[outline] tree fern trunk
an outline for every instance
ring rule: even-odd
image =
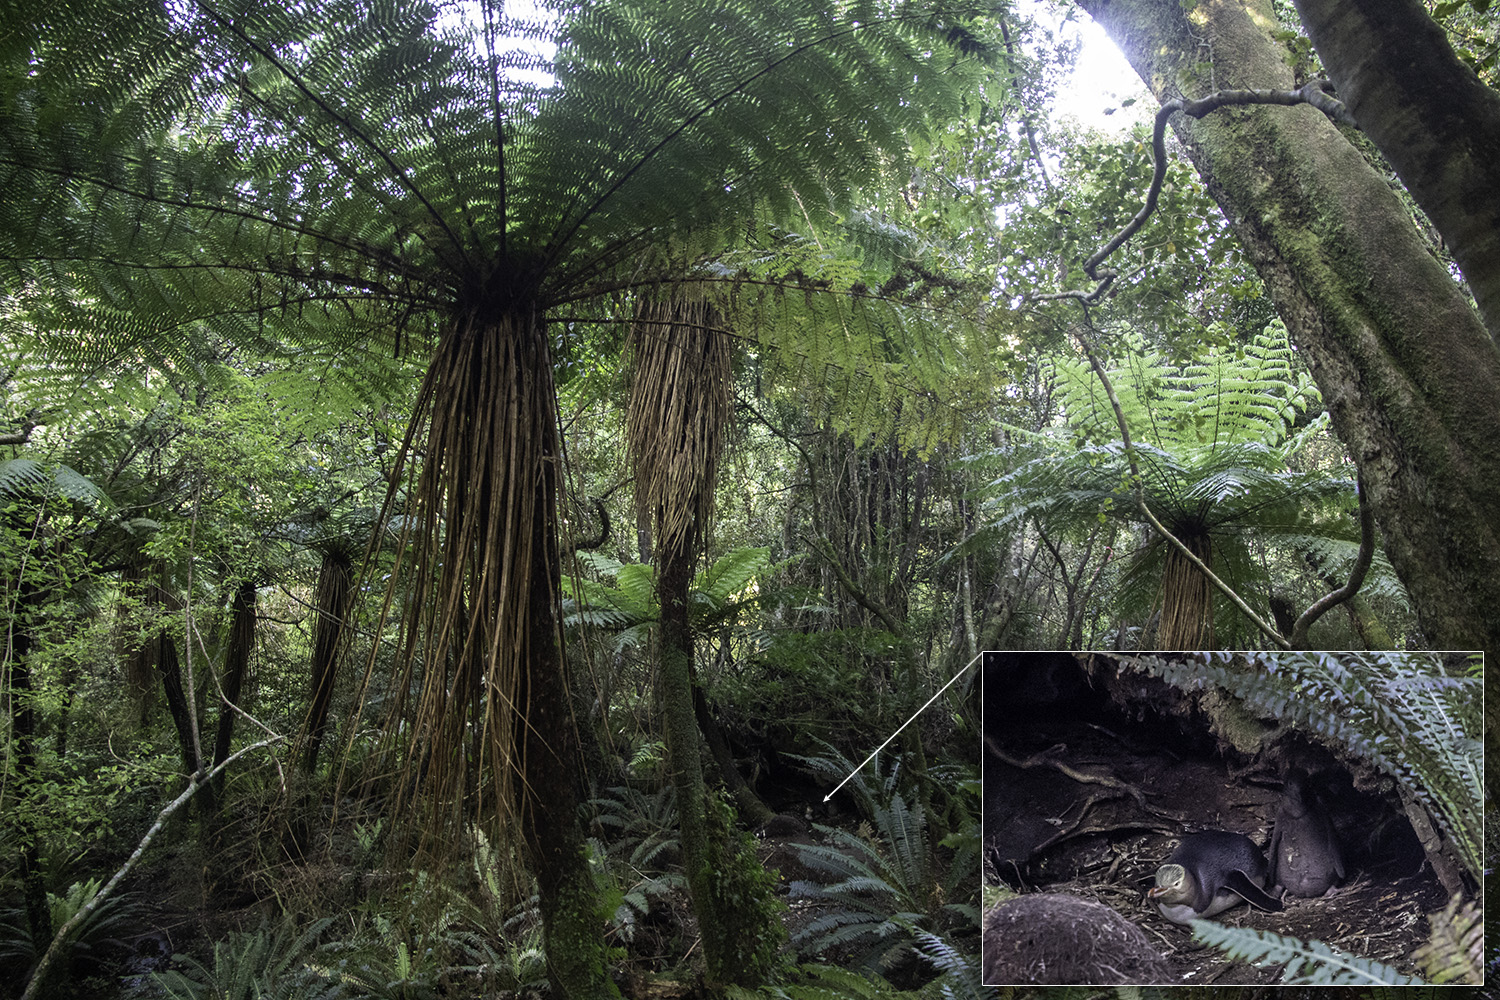
[[[1173,546],[1167,550],[1162,579],[1162,612],[1156,647],[1163,650],[1202,650],[1215,648],[1213,613],[1214,591],[1207,578]],[[1190,550],[1212,569],[1210,540],[1206,536],[1178,535]]]
[[[316,770],[318,754],[329,727],[328,721],[346,618],[350,609],[350,598],[353,592],[353,566],[349,555],[342,548],[334,547],[323,553],[314,595],[315,617],[311,671],[311,696],[307,726],[308,744],[303,763],[304,772],[310,774]]]
[[[757,886],[739,846],[725,830],[712,828],[694,705],[692,631],[689,596],[701,543],[712,514],[718,459],[729,414],[730,349],[726,338],[715,329],[722,322],[714,312],[696,302],[645,302],[632,335],[636,365],[628,417],[628,444],[637,477],[637,505],[654,516],[660,614],[660,678],[671,776],[677,792],[681,849],[694,910],[698,918],[709,982],[755,987],[766,973],[765,950],[757,944],[780,930],[766,925],[765,884]]]
[[[402,567],[409,587],[386,739],[405,745],[407,778],[393,804],[400,815],[423,817],[439,851],[457,824],[477,819],[503,827],[516,819],[538,887],[551,992],[561,1000],[589,1000],[620,995],[606,972],[600,897],[579,820],[577,723],[568,695],[561,644],[557,502],[560,452],[550,342],[535,303],[500,274],[485,291],[500,300],[484,299],[457,316],[442,336],[421,389],[413,434],[425,423],[425,461],[415,478],[405,514],[414,539]]]

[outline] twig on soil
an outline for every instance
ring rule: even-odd
[[[1019,769],[1027,769],[1039,766],[1048,766],[1054,768],[1073,780],[1082,783],[1100,784],[1126,793],[1132,796],[1143,809],[1148,809],[1143,792],[1131,785],[1108,776],[1090,774],[1078,771],[1049,757],[1059,746],[1033,755],[1023,761],[1010,756],[1003,751],[991,736],[985,735],[985,743],[990,752],[1003,762]]]

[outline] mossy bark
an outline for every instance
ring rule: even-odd
[[[557,510],[559,450],[554,409],[535,423],[537,466],[529,470],[531,483],[529,600],[524,604],[530,620],[523,636],[519,703],[523,717],[518,723],[522,766],[520,800],[523,831],[538,883],[550,983],[558,1000],[600,1000],[621,995],[607,973],[600,892],[586,852],[577,792],[581,764],[578,740],[579,721],[573,714],[559,624],[560,590]],[[519,324],[520,374],[550,371],[550,360],[542,328]],[[552,403],[552,387],[548,378],[543,398]]]
[[[1428,642],[1439,648],[1500,650],[1500,496],[1500,352],[1450,274],[1426,249],[1406,210],[1386,182],[1324,116],[1309,106],[1232,108],[1193,120],[1177,114],[1172,126],[1260,274],[1321,390],[1337,433],[1351,453],[1367,488],[1389,559],[1411,595]],[[1197,97],[1214,88],[1291,88],[1294,82],[1282,46],[1271,36],[1278,23],[1269,1],[1204,0],[1188,9],[1176,0],[1084,0],[1083,7],[1105,27],[1158,98]],[[1213,61],[1210,75],[1197,66],[1206,57]]]
[[[679,543],[659,550],[658,592],[660,605],[660,682],[670,774],[676,791],[681,851],[693,907],[700,926],[710,978],[717,979],[723,965],[713,946],[721,939],[721,916],[712,904],[713,871],[709,863],[706,818],[706,794],[692,686],[693,640],[689,618],[688,598],[693,572],[696,531],[690,530],[679,536]]]
[[[223,696],[231,705],[238,706],[255,640],[257,595],[257,588],[252,580],[244,580],[236,588],[231,604],[230,636],[226,651],[222,690]],[[213,765],[221,764],[229,757],[237,715],[236,709],[220,703],[213,759]],[[225,777],[222,773],[213,783],[211,790],[216,804],[224,785]]]
[[[20,864],[26,915],[33,942],[49,941],[53,932],[40,851],[40,833],[32,819],[32,790],[38,779],[36,756],[36,721],[31,680],[31,662],[36,624],[40,617],[41,591],[33,582],[23,580],[16,604],[9,645],[8,671],[9,691],[17,796],[16,808],[18,837],[21,849]]]
[[[1297,6],[1308,33],[1339,94],[1366,135],[1375,143],[1442,235],[1445,245],[1462,269],[1492,335],[1500,340],[1500,96],[1460,61],[1446,35],[1419,0],[1298,0]]]

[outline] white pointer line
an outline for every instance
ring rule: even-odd
[[[957,673],[922,706],[856,767],[831,791],[821,800],[826,803],[845,784],[903,731],[912,722],[985,655],[981,652],[977,655]]]

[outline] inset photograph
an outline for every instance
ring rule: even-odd
[[[1483,662],[1478,652],[1214,652],[992,652],[983,662],[983,974],[988,985],[1344,985],[1479,984],[1483,982]]]

